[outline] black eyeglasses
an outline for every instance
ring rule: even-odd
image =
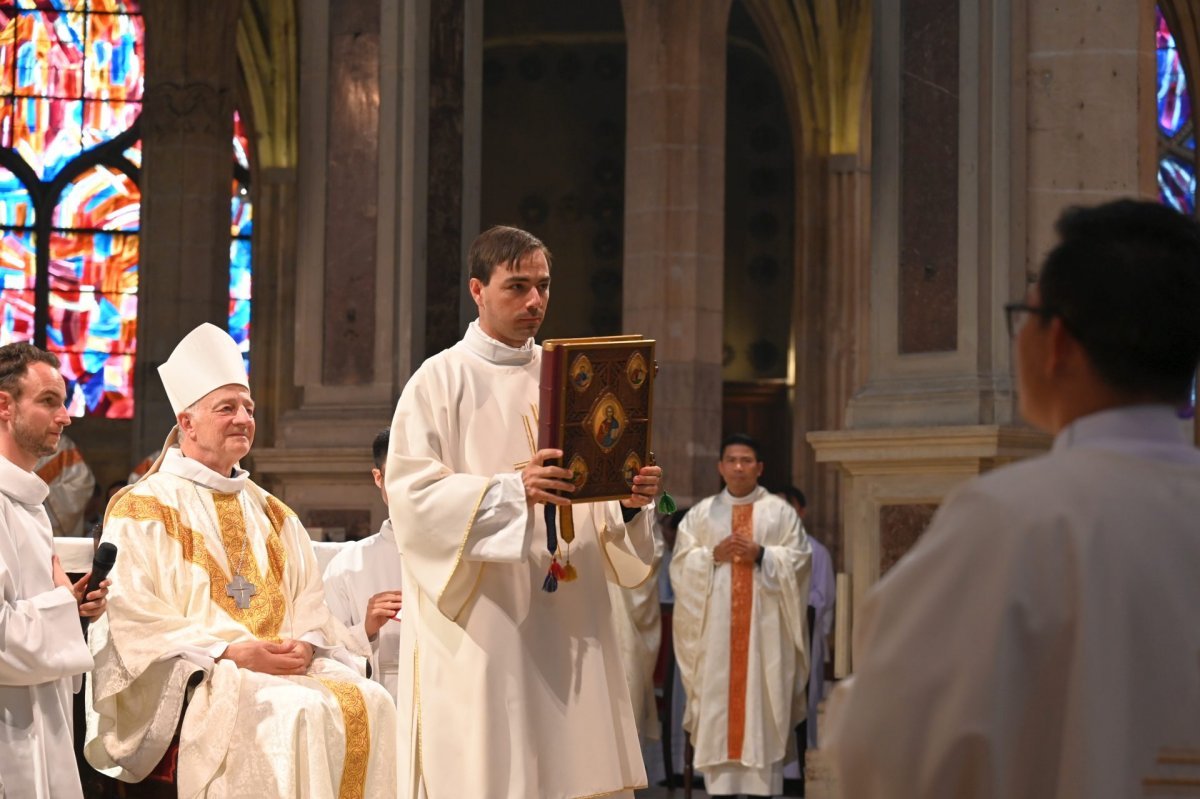
[[[1008,333],[1010,337],[1014,337],[1026,320],[1029,315],[1034,314],[1046,321],[1060,313],[1052,308],[1032,306],[1026,303],[1013,302],[1005,304],[1004,309]]]

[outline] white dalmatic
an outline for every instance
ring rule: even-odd
[[[342,797],[392,797],[395,790],[394,707],[384,688],[364,678],[365,654],[325,605],[320,574],[307,533],[289,508],[251,483],[243,470],[225,478],[170,448],[161,467],[118,496],[108,510],[104,538],[119,547],[105,622],[92,627],[91,643],[96,659],[85,753],[95,768],[120,779],[140,780],[155,767],[175,732],[190,677],[202,675],[184,710],[179,736],[178,781],[180,797],[303,796]],[[312,644],[316,654],[306,675],[281,677],[244,669],[220,657],[230,644],[256,640],[298,639]],[[244,580],[253,586],[248,604],[235,588]]]
[[[93,666],[81,630],[76,599],[68,588],[54,586],[51,564],[53,545],[50,524],[42,504],[48,488],[35,474],[21,469],[0,456],[0,796],[15,799],[69,799],[82,796],[72,741],[72,694],[81,674]]]
[[[435,799],[627,796],[647,782],[606,587],[609,579],[631,587],[648,578],[654,551],[649,512],[640,512],[626,525],[617,501],[572,506],[576,536],[569,555],[579,579],[561,583],[554,594],[540,590],[551,562],[541,505],[528,512],[520,471],[535,449],[541,347],[512,348],[486,337],[474,321],[460,344],[424,362],[405,388],[394,417],[386,476],[389,506],[404,565],[405,606],[401,634],[399,710],[401,728],[400,797],[431,796]]]
[[[672,637],[687,700],[683,723],[695,747],[694,765],[704,773],[709,793],[779,794],[782,790],[782,765],[793,756],[794,727],[805,717],[805,685],[808,675],[806,616],[811,548],[796,513],[786,502],[758,486],[746,497],[733,497],[727,490],[701,501],[687,513],[679,528],[669,571],[675,596]],[[717,545],[732,534],[751,538],[765,549],[760,563],[717,563],[712,554]]]
[[[400,623],[399,618],[390,620],[381,627],[374,640],[369,639],[364,628],[365,614],[370,597],[385,591],[402,590],[402,559],[398,551],[391,523],[388,519],[377,533],[361,540],[344,544],[326,566],[324,576],[326,602],[334,616],[347,626],[363,647],[371,651],[372,678],[383,685],[395,700],[397,693]]]
[[[661,725],[658,716],[654,683],[654,674],[658,659],[662,633],[661,610],[658,580],[652,578],[657,575],[662,556],[662,540],[655,531],[655,553],[651,578],[634,588],[627,588],[609,581],[608,590],[613,610],[614,627],[619,644],[638,730],[643,743],[660,739]]]

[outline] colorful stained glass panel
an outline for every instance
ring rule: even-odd
[[[1158,124],[1163,134],[1169,137],[1174,136],[1191,117],[1190,103],[1185,72],[1174,38],[1160,9],[1156,8],[1157,14],[1157,29],[1156,34],[1158,91],[1157,95],[1158,109]]]
[[[30,97],[0,100],[0,114],[11,115],[11,133],[4,137],[5,145],[13,148],[43,181],[49,181],[71,160],[81,153],[81,135],[83,112],[83,103],[79,101]]]
[[[33,223],[33,203],[13,174],[0,169],[0,309],[5,339],[42,340],[62,356],[71,412],[128,419],[132,414],[132,371],[136,345],[136,329],[140,194],[133,179],[111,166],[96,166],[63,187],[53,213],[48,255],[49,269],[38,284],[35,238],[25,228]],[[0,0],[0,143],[22,157],[45,186],[80,154],[130,129],[141,112],[144,60],[144,23],[137,0]],[[34,330],[35,292],[47,292],[49,322],[44,330]],[[140,144],[125,151],[132,165],[141,166]]]
[[[245,130],[245,127],[239,113],[235,111],[234,118],[234,136],[233,140],[234,156],[236,163],[244,170],[249,171],[249,140]]]
[[[140,191],[131,178],[119,170],[105,166],[97,166],[65,186],[55,209],[52,224],[57,228],[121,231],[136,231],[139,225],[140,207]]]
[[[67,385],[67,411],[74,416],[90,415],[119,419],[128,419],[133,417],[133,395],[132,380],[134,357],[127,355],[115,355],[103,352],[85,351],[81,352],[58,352],[62,372]]]
[[[0,253],[0,287],[7,289],[33,289],[35,285],[36,271],[35,246],[35,235],[27,231],[6,230],[2,232],[3,249]]]
[[[82,96],[83,78],[84,16],[80,13],[62,13],[51,11],[24,11],[17,16],[15,79],[14,90],[16,95],[65,98],[77,98]]]
[[[138,0],[87,0],[86,4],[87,8],[95,12],[122,13],[128,13],[137,14],[142,12],[142,3]],[[78,3],[80,0],[73,0]]]
[[[141,43],[144,37],[142,17],[107,14],[89,14],[87,18],[88,46],[84,83],[84,97],[107,100],[141,100],[143,85],[143,51]]]
[[[73,292],[86,292],[97,291],[109,294],[135,294],[138,286],[138,270],[139,243],[137,235],[118,233],[55,233],[51,234],[50,267],[50,289],[68,298]]]
[[[10,9],[0,6],[0,95],[8,95],[12,93],[13,89],[14,67],[16,48],[17,19],[15,13]]]
[[[238,180],[234,178],[231,201],[231,235],[249,237],[252,233],[252,205],[250,201],[248,188]]]
[[[1169,155],[1160,160],[1159,165],[1158,178],[1161,202],[1189,216],[1195,214],[1196,176],[1194,165]]]
[[[15,0],[15,4],[10,0],[6,0],[4,5],[14,5],[20,9],[36,9],[60,11],[82,11],[86,6],[86,0]]]
[[[84,149],[88,149],[115,137],[133,125],[141,111],[141,102],[103,101],[88,100],[83,103],[82,128],[80,133]]]
[[[51,239],[49,323],[46,332],[47,348],[63,355],[63,373],[68,382],[69,403],[72,413],[100,414],[112,418],[128,418],[132,413],[132,357],[136,351],[137,277],[138,240],[136,235],[100,233],[56,234]]]
[[[231,227],[229,307],[228,330],[241,349],[248,371],[249,367],[249,345],[251,317],[252,255],[251,241],[253,212],[248,186],[236,176],[232,181],[231,200]],[[233,146],[235,173],[244,175],[249,172],[249,141],[240,114],[235,111]]]
[[[35,222],[35,211],[33,203],[28,191],[18,178],[7,169],[0,167],[0,227],[31,227]]]
[[[142,152],[141,141],[139,140],[123,152],[123,156],[134,166],[140,168],[142,164]]]
[[[35,339],[34,320],[34,290],[36,274],[35,237],[32,232],[7,230],[0,232],[0,345],[21,341],[31,341]]]

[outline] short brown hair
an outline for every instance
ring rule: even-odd
[[[479,279],[484,285],[488,284],[496,266],[506,264],[508,269],[513,269],[521,260],[532,252],[540,250],[545,256],[548,264],[551,260],[551,253],[543,242],[528,232],[517,228],[506,226],[493,226],[478,236],[471,245],[468,255],[468,262],[470,277]]]
[[[8,393],[15,399],[20,399],[20,383],[32,363],[45,363],[58,370],[60,366],[58,357],[27,342],[17,342],[0,347],[0,391]]]

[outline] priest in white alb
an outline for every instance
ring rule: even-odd
[[[91,642],[95,660],[85,756],[102,773],[136,782],[156,768],[179,726],[177,781],[180,797],[392,797],[395,793],[395,719],[392,701],[383,687],[365,678],[366,654],[326,608],[320,572],[307,533],[290,508],[258,487],[238,465],[253,444],[254,409],[241,353],[226,332],[206,323],[187,334],[159,371],[178,422],[151,472],[111,500],[102,538],[119,546],[107,621],[93,628]],[[199,680],[184,707],[188,680]]]
[[[641,468],[628,500],[572,505],[551,490],[573,491],[570,470],[543,464],[562,452],[536,449],[541,348],[533,342],[549,300],[550,254],[538,238],[515,228],[495,227],[480,235],[469,250],[470,290],[480,314],[457,345],[425,361],[406,386],[395,412],[385,481],[395,533],[404,558],[404,620],[401,631],[399,796],[403,797],[516,799],[630,796],[647,782],[605,581],[633,587],[649,577],[654,551],[649,508],[658,489],[660,468]],[[550,594],[541,590],[552,560],[543,518],[544,502],[573,515],[576,536],[569,555],[579,577]]]
[[[324,572],[327,604],[334,615],[360,640],[360,644],[371,651],[371,678],[382,684],[395,700],[397,695],[400,619],[403,600],[401,586],[402,560],[395,541],[391,520],[386,519],[378,532],[361,540],[343,544],[326,566]],[[384,430],[377,435],[372,443],[373,462],[372,477],[386,500],[383,484],[389,440],[389,430]]]
[[[770,796],[782,793],[784,765],[793,754],[794,728],[806,716],[805,687],[808,675],[806,619],[811,549],[797,514],[788,503],[757,484],[763,468],[756,441],[737,433],[723,440],[717,468],[727,487],[721,493],[703,500],[690,510],[679,527],[669,573],[674,592],[673,641],[686,696],[683,725],[694,746],[694,766],[703,773],[709,796]]]
[[[64,427],[72,423],[64,405],[66,393],[56,356],[24,342],[0,346],[0,799],[81,799],[82,791],[73,748],[72,696],[92,662],[80,625],[81,614],[93,619],[104,610],[107,581],[80,606],[89,573],[73,586],[54,553],[50,522],[43,504],[48,486],[32,471],[38,459],[54,452]]]

